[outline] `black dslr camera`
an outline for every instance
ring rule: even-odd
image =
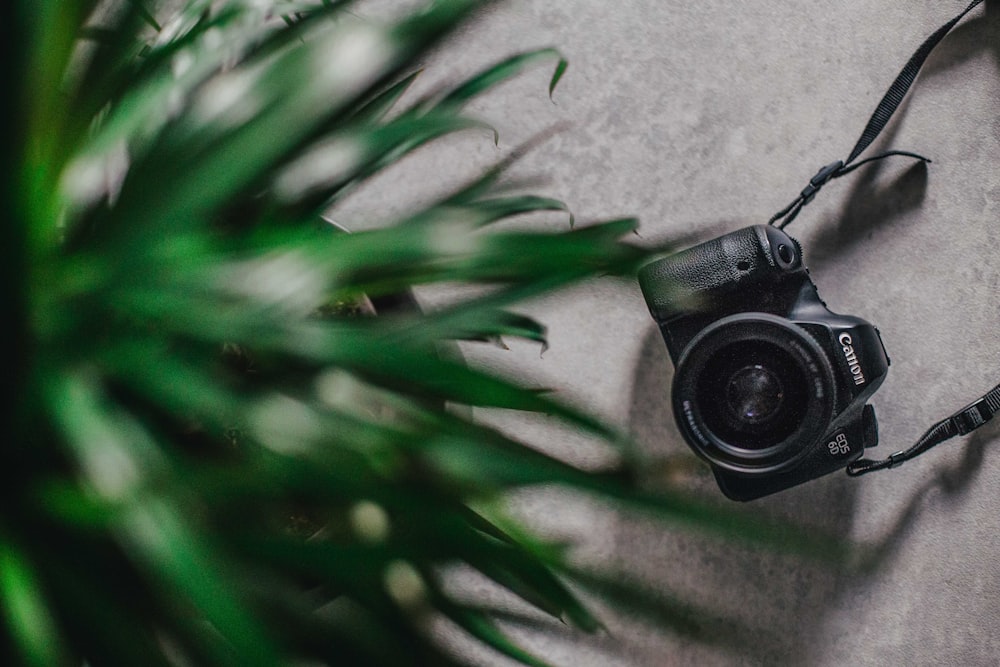
[[[803,263],[799,244],[777,228],[759,225],[745,228],[651,263],[640,271],[639,282],[650,311],[659,326],[676,369],[672,391],[673,410],[681,433],[694,451],[710,463],[722,493],[734,500],[752,500],[845,467],[878,442],[874,409],[866,402],[885,378],[889,363],[877,328],[860,318],[832,313],[822,301]]]

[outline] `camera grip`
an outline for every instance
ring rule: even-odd
[[[786,271],[801,267],[797,244],[782,231],[763,225],[755,225],[732,232],[649,264],[639,272],[639,283],[651,313],[658,322],[667,321],[678,315],[717,307],[719,298],[736,291],[745,294],[748,287],[777,278]]]

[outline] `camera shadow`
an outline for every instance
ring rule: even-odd
[[[875,228],[890,228],[910,212],[920,208],[926,196],[928,180],[928,166],[922,162],[915,162],[886,184],[878,183],[879,173],[886,168],[886,161],[878,161],[862,168],[862,172],[855,177],[843,208],[837,217],[822,221],[809,244],[807,264],[811,269],[821,269],[830,264],[835,264],[854,251],[856,246],[870,243]]]
[[[671,603],[667,622],[674,631],[668,650],[679,664],[810,664],[821,657],[836,638],[830,637],[827,617],[850,607],[890,567],[898,550],[916,529],[929,497],[937,498],[935,503],[960,502],[980,472],[983,448],[1000,438],[1000,418],[963,440],[948,441],[946,447],[962,448],[963,456],[958,463],[940,468],[927,482],[914,489],[890,526],[871,541],[858,542],[853,535],[854,518],[860,510],[859,481],[839,471],[747,504],[732,503],[723,497],[708,466],[694,455],[677,430],[669,402],[674,370],[658,330],[651,324],[646,332],[634,370],[628,425],[641,462],[638,483],[651,491],[683,491],[701,503],[745,511],[748,526],[730,525],[721,537],[717,530],[697,530],[697,517],[665,530],[662,522],[622,515],[615,526],[616,553],[616,569],[627,574],[634,584]],[[651,639],[634,633],[627,647],[633,665],[661,665],[664,647],[646,645]],[[844,550],[828,557],[786,548],[802,539],[839,543]],[[761,546],[738,536],[763,521],[770,526],[771,546]],[[886,456],[891,450],[873,449],[874,457]]]
[[[848,547],[848,557],[826,559],[762,547],[691,528],[695,520],[664,530],[663,524],[625,516],[617,523],[617,567],[682,612],[672,623],[675,633],[669,640],[670,661],[677,664],[811,664],[819,661],[836,637],[829,637],[829,619],[845,612],[891,566],[900,549],[917,529],[930,496],[935,504],[960,502],[979,477],[984,448],[1000,440],[1000,417],[963,440],[949,441],[943,446],[963,451],[960,462],[939,468],[925,483],[908,490],[909,497],[889,525],[870,542],[856,542],[854,527],[856,512],[861,512],[860,481],[838,472],[741,506],[751,517],[769,520],[791,535],[815,534],[840,540]],[[650,323],[634,368],[628,425],[643,463],[640,482],[652,491],[682,489],[704,502],[734,505],[722,497],[708,466],[694,455],[676,428],[669,401],[674,370],[658,330]],[[807,264],[813,269],[842,261],[880,229],[891,229],[924,203],[928,185],[928,166],[917,161],[900,169],[899,157],[873,163],[847,179],[850,190],[838,217],[817,222],[808,246]],[[941,75],[989,50],[1000,69],[1000,0],[986,0],[984,15],[962,22],[938,48],[921,73],[923,78]],[[636,636],[630,664],[654,666],[664,663],[664,646],[644,636]],[[889,125],[870,154],[893,146],[899,118]],[[872,455],[880,458],[893,451],[877,448]],[[1000,137],[999,118],[990,129]],[[961,100],[956,100],[955,114],[961,113]],[[895,174],[892,179],[880,178],[883,172]],[[906,101],[896,115],[906,114]]]
[[[851,584],[852,568],[846,561],[792,553],[785,549],[754,546],[749,541],[712,535],[708,530],[669,530],[626,517],[620,522],[617,543],[630,545],[619,553],[618,567],[636,577],[641,584],[690,603],[688,621],[698,628],[692,635],[703,639],[678,636],[678,660],[694,664],[726,657],[761,664],[805,664],[828,610]],[[640,483],[652,491],[681,489],[704,503],[744,510],[752,520],[772,523],[779,541],[817,535],[848,543],[856,504],[856,485],[847,475],[835,473],[771,496],[739,505],[723,498],[708,467],[687,446],[675,425],[669,401],[673,367],[657,328],[649,326],[635,370],[629,425],[643,462]],[[881,557],[872,549],[865,567],[876,568]],[[637,664],[657,664],[653,655]],[[741,526],[731,526],[733,533],[738,534]]]

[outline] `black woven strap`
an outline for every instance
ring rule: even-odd
[[[911,57],[877,106],[855,146],[846,160],[838,161],[821,168],[799,195],[787,206],[772,217],[768,223],[782,229],[795,219],[801,210],[828,181],[840,177],[869,162],[897,155],[910,157],[929,163],[929,159],[914,153],[903,151],[888,151],[859,162],[854,162],[861,154],[881,133],[904,98],[928,56],[936,46],[966,14],[984,1],[974,0],[963,11],[928,37]]]
[[[882,460],[859,459],[847,467],[847,475],[856,476],[882,469],[892,468],[925,452],[940,443],[953,437],[967,434],[989,421],[1000,409],[1000,384],[988,393],[946,419],[935,424],[909,449],[897,452]]]

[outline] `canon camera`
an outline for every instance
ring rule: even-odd
[[[889,364],[878,330],[862,318],[832,313],[821,299],[804,265],[800,245],[776,227],[758,225],[741,229],[649,264],[640,271],[639,283],[652,315],[658,325],[675,368],[672,390],[672,407],[681,434],[698,455],[708,461],[725,496],[735,500],[752,500],[844,468],[878,441],[874,409],[867,402],[886,376]]]

